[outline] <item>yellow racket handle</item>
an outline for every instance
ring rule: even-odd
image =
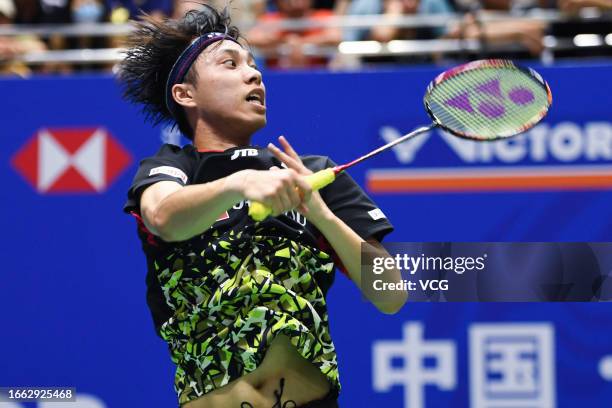
[[[307,182],[309,183],[313,191],[316,191],[332,183],[335,179],[335,173],[331,167],[327,169],[321,170],[305,177]],[[272,209],[264,204],[259,202],[251,202],[249,208],[249,214],[254,221],[261,221],[268,217],[272,213]]]

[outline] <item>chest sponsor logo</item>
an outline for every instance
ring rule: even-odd
[[[233,155],[230,158],[230,160],[234,160],[240,157],[248,157],[257,156],[259,152],[255,149],[240,149],[235,151],[234,151]]]

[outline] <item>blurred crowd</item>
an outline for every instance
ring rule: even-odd
[[[377,41],[383,44],[393,40],[416,40],[449,39],[477,40],[485,44],[490,55],[498,45],[511,44],[526,57],[537,57],[542,53],[544,35],[551,32],[551,25],[542,20],[532,19],[489,21],[481,17],[489,12],[506,12],[514,15],[533,8],[559,10],[569,17],[578,15],[582,9],[591,7],[607,12],[612,9],[612,0],[233,0],[229,2],[233,20],[239,25],[252,45],[264,55],[266,66],[274,68],[296,68],[326,66],[345,63],[337,55],[314,53],[308,50],[337,47],[341,41]],[[156,18],[181,18],[187,11],[201,7],[202,0],[0,0],[0,27],[27,25],[85,24],[98,23],[123,24],[146,13]],[[56,34],[40,36],[21,31],[17,34],[0,36],[0,71],[26,75],[33,68],[16,57],[48,50],[95,48],[115,48],[121,46],[122,36],[67,36]],[[306,29],[288,27],[277,24],[302,18],[318,23],[340,16],[442,16],[460,13],[462,18],[442,26],[402,27],[381,24],[366,28],[344,28],[314,24]],[[35,69],[42,72],[69,72],[89,67],[82,64],[78,66],[60,62],[37,64]],[[403,58],[409,62],[420,61],[429,62],[436,59],[436,53],[429,55]],[[210,4],[220,8],[227,4],[227,0],[211,0]],[[392,57],[393,62],[402,61],[399,57]]]

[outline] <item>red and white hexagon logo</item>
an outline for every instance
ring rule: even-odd
[[[12,166],[40,193],[74,193],[103,192],[132,161],[131,155],[118,143],[105,128],[68,128],[66,129],[41,129],[12,157]]]

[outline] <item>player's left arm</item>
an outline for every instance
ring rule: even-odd
[[[391,257],[377,239],[371,237],[366,241],[361,237],[341,219],[334,214],[325,203],[318,192],[313,192],[309,201],[298,208],[315,226],[326,238],[342,262],[351,279],[367,297],[369,291],[363,291],[361,279],[361,244],[370,245],[371,252],[378,252],[380,257]],[[279,140],[285,151],[282,151],[275,146],[269,145],[270,151],[282,162],[299,173],[304,175],[311,174],[311,170],[305,167],[297,154],[285,138],[281,136]],[[384,313],[390,314],[397,313],[407,300],[407,291],[394,291],[383,298],[379,296],[370,299],[378,309]],[[376,278],[386,282],[400,282],[402,278],[400,272],[396,269],[386,270],[386,271]]]
[[[377,253],[376,257],[392,258],[377,239],[369,238],[366,242],[362,238],[338,217],[330,211],[323,217],[319,218],[307,217],[326,238],[342,262],[351,279],[360,289],[366,297],[373,291],[363,289],[361,278],[361,244],[370,245],[369,252]],[[388,314],[394,314],[402,308],[407,299],[407,291],[385,291],[384,296],[379,295],[370,298],[373,304],[382,312]],[[400,282],[402,278],[400,273],[396,268],[386,270],[376,278],[388,283]]]

